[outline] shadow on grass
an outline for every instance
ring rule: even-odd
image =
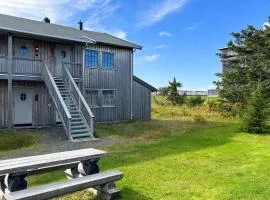
[[[121,190],[121,195],[122,199],[137,200],[152,200],[152,198],[139,193],[139,192],[136,191],[131,188],[127,187],[123,187]]]
[[[233,123],[216,123],[210,126],[201,125],[193,129],[190,129],[183,133],[182,131],[177,129],[175,133],[171,133],[170,137],[162,137],[158,139],[145,142],[141,142],[135,145],[119,146],[114,150],[113,150],[111,155],[106,158],[101,160],[101,164],[102,168],[107,169],[114,168],[131,165],[136,163],[140,163],[145,162],[161,157],[171,155],[181,154],[187,152],[192,152],[197,151],[203,149],[210,148],[223,145],[231,142],[231,138],[239,134],[237,125]]]

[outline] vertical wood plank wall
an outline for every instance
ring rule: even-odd
[[[135,81],[133,81],[133,119],[136,120],[149,120],[151,117],[151,90],[150,90],[144,86],[139,83],[138,83]]]
[[[99,90],[110,89],[115,91],[115,105],[111,107],[106,106],[102,107],[91,108],[96,121],[116,121],[131,120],[131,92],[133,95],[133,109],[134,119],[150,119],[151,113],[151,91],[138,83],[133,81],[133,90],[131,91],[132,78],[133,78],[131,69],[132,55],[132,49],[121,48],[103,45],[93,45],[89,45],[88,48],[94,50],[110,52],[114,54],[114,69],[92,68],[86,68],[84,74],[84,83],[79,85],[83,93],[83,85],[85,90]],[[55,123],[55,109],[53,103],[50,98],[47,90],[43,82],[27,81],[13,81],[13,87],[20,87],[33,88],[33,125],[39,126],[48,125]],[[52,42],[37,40],[28,40],[31,47],[31,54],[33,58],[42,59],[46,64],[54,76],[56,69],[56,43]],[[6,108],[7,102],[7,81],[2,80],[0,83],[0,103],[1,107],[0,114],[0,128],[3,128],[7,126],[6,118],[7,114]],[[71,62],[79,64],[83,64],[83,54],[84,44],[70,44],[65,45],[72,47],[71,56]],[[20,47],[22,38],[14,38],[13,49],[13,55],[15,55],[15,49]],[[7,44],[7,36],[0,36],[0,45]],[[6,54],[6,49],[4,48],[0,48],[0,54]],[[39,48],[38,54],[36,57],[35,50],[36,45]],[[35,101],[35,95],[39,96],[38,101]]]
[[[8,84],[7,80],[0,80],[0,128],[7,128],[8,124],[7,125],[8,112],[7,108],[8,102],[7,103],[8,92],[7,87],[8,89],[7,84]]]
[[[94,50],[110,52],[114,54],[114,69],[91,68],[85,68],[85,79],[84,81],[85,89],[91,89],[95,90],[110,89],[115,90],[115,107],[107,107],[91,108],[95,117],[95,121],[114,121],[131,120],[131,82],[132,78],[131,73],[131,62],[132,50],[128,49],[113,47],[102,45],[91,45],[87,47]]]

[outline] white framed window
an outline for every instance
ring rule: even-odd
[[[115,90],[103,90],[102,93],[102,106],[114,106],[115,104]]]
[[[87,90],[86,93],[86,99],[87,103],[91,106],[99,106],[99,99],[98,90]]]

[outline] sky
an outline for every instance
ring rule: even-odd
[[[143,46],[143,50],[136,50],[134,58],[134,74],[157,88],[168,85],[168,81],[173,79],[174,77],[183,84],[183,89],[206,89],[213,86],[213,81],[218,79],[214,74],[222,70],[219,58],[216,54],[219,48],[224,47],[232,38],[230,33],[239,31],[244,28],[249,24],[261,29],[263,24],[267,20],[270,15],[270,0],[146,0],[46,0],[0,0],[0,13],[38,20],[42,20],[46,16],[50,18],[53,23],[76,27],[79,20],[83,20],[85,29],[110,33],[116,36],[136,43]]]

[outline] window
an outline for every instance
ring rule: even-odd
[[[27,47],[23,45],[24,46],[21,46],[20,52],[21,56],[26,57],[28,56],[28,51]]]
[[[66,57],[66,51],[62,50],[61,53],[62,60],[63,59],[67,58]]]
[[[92,50],[86,50],[85,53],[85,67],[98,67],[98,51]]]
[[[115,91],[113,90],[104,90],[102,93],[102,105],[105,106],[113,106],[114,104],[115,95]]]
[[[102,67],[107,68],[112,68],[114,65],[114,54],[109,52],[102,52]]]
[[[26,94],[25,93],[21,93],[20,97],[21,101],[25,101],[26,99]]]
[[[92,106],[97,106],[99,105],[98,100],[98,91],[92,90],[91,91],[87,91],[86,94],[86,99],[89,105]]]

